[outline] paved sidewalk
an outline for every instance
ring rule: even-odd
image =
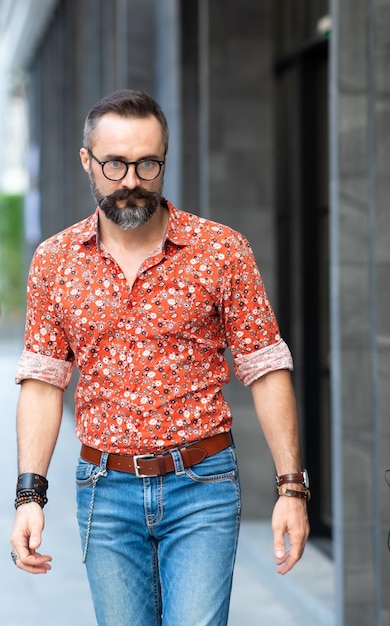
[[[21,343],[0,337],[0,374],[1,422],[4,441],[0,463],[3,489],[0,513],[0,559],[2,564],[0,591],[0,626],[20,626],[25,623],[31,626],[96,626],[85,573],[82,563],[76,519],[74,488],[74,464],[80,448],[73,432],[73,417],[65,413],[60,435],[50,469],[49,478],[50,482],[49,503],[45,509],[46,517],[43,551],[53,554],[53,570],[45,576],[31,576],[16,569],[10,558],[9,536],[13,518],[13,505],[16,471],[15,412],[19,389],[13,382],[16,363],[21,349]],[[276,574],[273,559],[270,524],[263,522],[244,522],[241,530],[232,598],[229,626],[334,626],[333,607],[333,563],[309,543],[303,559],[289,575],[282,577]]]

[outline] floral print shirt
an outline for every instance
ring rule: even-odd
[[[131,290],[117,262],[99,243],[98,211],[86,219],[43,242],[37,249],[32,261],[28,281],[25,344],[17,369],[16,380],[37,379],[65,389],[69,383],[74,361],[79,369],[79,380],[75,394],[76,432],[82,443],[103,451],[129,455],[158,452],[230,430],[232,414],[222,394],[222,388],[229,380],[229,368],[223,352],[229,347],[233,356],[233,366],[238,379],[246,386],[271,370],[293,368],[290,350],[282,339],[249,243],[241,234],[227,227],[177,209],[165,200],[169,210],[168,229],[161,248],[143,262]]]

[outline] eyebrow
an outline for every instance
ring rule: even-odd
[[[113,161],[120,160],[118,161],[128,162],[127,158],[124,156],[109,154],[103,159],[101,160],[106,161]],[[141,157],[134,162],[137,162],[152,159],[154,160],[164,160],[164,157],[161,159],[156,155],[154,154],[148,154]]]

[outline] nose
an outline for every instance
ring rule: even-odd
[[[134,164],[128,166],[128,169],[126,174],[124,178],[122,178],[120,182],[122,187],[128,188],[129,189],[133,189],[139,185],[140,184],[140,180],[137,176]]]

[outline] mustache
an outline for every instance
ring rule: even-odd
[[[104,198],[104,204],[109,204],[114,203],[118,201],[125,201],[130,204],[137,200],[153,201],[160,195],[154,192],[150,192],[140,187],[137,187],[133,189],[120,189],[115,191],[109,195]]]

